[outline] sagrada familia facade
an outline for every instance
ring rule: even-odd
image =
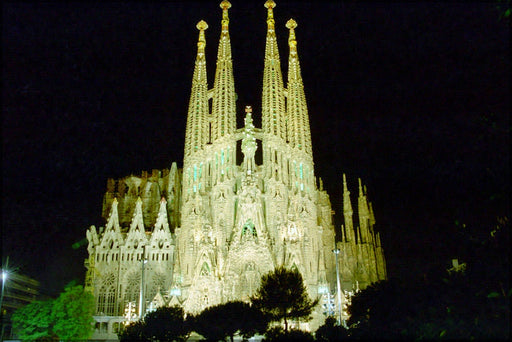
[[[205,46],[205,32],[208,26],[203,20],[198,23],[199,36],[187,119],[182,170],[173,162],[170,168],[107,181],[102,214],[106,221],[105,227],[87,229],[89,258],[84,262],[87,269],[85,285],[96,297],[96,339],[112,337],[122,322],[143,316],[146,311],[164,305],[181,305],[186,312],[197,313],[206,307],[232,300],[247,300],[259,286],[261,276],[279,266],[297,269],[302,275],[311,298],[324,298],[317,311],[325,314],[338,312],[328,306],[333,293],[346,293],[386,278],[385,261],[379,235],[374,230],[375,221],[371,204],[360,180],[356,221],[346,180],[343,174],[343,208],[344,224],[341,228],[341,235],[336,239],[329,196],[315,175],[309,119],[300,68],[295,30],[297,24],[292,18],[285,24],[289,31],[288,73],[286,87],[282,76],[273,15],[274,1],[268,0],[265,4],[268,14],[262,92],[262,128],[256,128],[253,123],[251,106],[246,106],[245,113],[237,113],[229,30],[228,1],[222,1],[222,25],[213,88],[209,88],[207,81]],[[236,128],[236,115],[245,115],[244,127]]]

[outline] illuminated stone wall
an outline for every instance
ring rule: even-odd
[[[120,320],[128,307],[140,310],[140,291],[143,287],[143,310],[160,305],[181,304],[187,312],[198,313],[206,307],[236,299],[247,300],[259,286],[262,275],[281,265],[301,271],[311,297],[325,296],[336,291],[336,268],[333,248],[340,248],[340,271],[342,290],[351,291],[386,277],[385,262],[379,235],[374,232],[375,218],[364,187],[359,183],[358,222],[354,222],[350,194],[344,177],[344,225],[341,229],[342,235],[335,239],[330,198],[315,175],[308,113],[300,70],[294,20],[286,22],[289,33],[288,74],[286,88],[282,79],[273,12],[276,3],[267,0],[267,30],[262,98],[262,128],[253,127],[251,106],[246,106],[245,113],[236,113],[236,99],[229,33],[228,1],[222,1],[222,27],[213,89],[208,88],[205,51],[207,23],[198,22],[199,38],[186,129],[183,167],[181,171],[174,162],[169,170],[155,170],[117,180],[108,180],[103,206],[103,215],[107,222],[105,228],[91,227],[87,232],[89,257],[86,261],[87,268],[86,285],[97,298],[97,321],[107,316]],[[244,127],[236,128],[236,115],[245,115]],[[323,316],[320,305],[315,315]]]

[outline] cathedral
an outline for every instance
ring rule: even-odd
[[[285,85],[282,74],[273,14],[275,3],[271,0],[266,1],[267,25],[261,104],[261,128],[254,127],[251,106],[245,106],[245,113],[237,113],[228,14],[231,4],[225,0],[220,5],[222,10],[221,29],[213,88],[208,87],[205,50],[207,23],[201,20],[197,25],[199,33],[185,135],[183,168],[172,162],[169,169],[144,171],[140,175],[108,180],[103,202],[104,227],[90,227],[87,231],[88,247],[85,286],[96,298],[96,322],[95,339],[113,339],[121,325],[163,305],[181,305],[187,313],[198,313],[206,307],[232,300],[248,300],[259,286],[261,276],[281,265],[301,272],[311,298],[322,298],[314,315],[321,317],[330,314],[345,315],[333,298],[342,298],[345,306],[349,298],[348,294],[386,277],[385,261],[379,235],[374,230],[375,220],[371,204],[367,198],[366,188],[360,181],[355,216],[346,179],[343,174],[343,226],[339,228],[340,236],[335,236],[330,198],[315,174],[308,112],[300,68],[298,48],[295,32],[297,24],[293,19],[287,21],[289,51],[287,80]],[[237,127],[237,115],[244,116],[244,127]]]

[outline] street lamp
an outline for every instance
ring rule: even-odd
[[[332,250],[335,255],[336,266],[337,290],[338,306],[339,316],[338,321],[338,325],[341,325],[342,314],[341,295],[341,290],[339,273],[338,256],[339,252],[340,254],[340,249],[336,248]]]
[[[145,246],[142,246],[142,253],[141,280],[140,290],[139,303],[139,319],[142,319],[144,314],[145,299],[144,298],[144,266],[147,262],[145,255]]]
[[[2,270],[2,285],[1,290],[0,305],[0,309],[1,311],[1,305],[2,307],[4,294],[5,283],[8,277],[8,274],[6,270]],[[3,314],[2,315],[3,317]]]
[[[6,282],[8,277],[8,273],[6,269],[2,269],[1,276],[2,274],[2,283],[0,301],[0,315],[2,322],[2,326],[1,330],[0,341],[3,341],[4,330],[5,326],[3,309],[2,309],[4,293],[5,285]],[[7,256],[7,259],[5,267],[8,268],[8,264],[9,260]]]

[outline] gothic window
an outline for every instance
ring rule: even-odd
[[[106,276],[101,284],[98,294],[97,300],[96,313],[104,315],[114,315],[116,292],[115,281],[115,277],[112,273]]]
[[[124,301],[125,305],[130,302],[138,303],[140,292],[140,274],[133,272],[127,279],[126,283],[126,287],[124,295]]]
[[[164,290],[165,288],[165,277],[162,273],[158,273],[153,276],[153,277],[150,282],[150,286],[149,291],[146,295],[146,296],[149,300],[153,300],[159,290]]]

